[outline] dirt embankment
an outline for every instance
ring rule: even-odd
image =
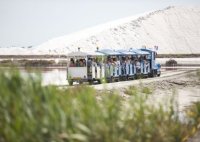
[[[93,86],[95,89],[100,90],[114,90],[112,89],[119,90],[123,90],[129,87],[130,86],[138,86],[142,84],[148,86],[154,86],[153,90],[154,89],[164,86],[172,86],[172,84],[176,85],[180,84],[185,85],[183,84],[187,85],[187,83],[192,82],[194,82],[195,85],[194,79],[196,78],[196,71],[192,70],[194,71],[168,71],[162,72],[161,77],[151,78],[141,79],[129,81],[117,82],[113,83],[103,84]],[[190,80],[192,81],[189,81]]]
[[[191,87],[195,87],[200,86],[200,76],[198,76],[197,71],[189,71],[187,72],[186,72],[182,74],[171,76],[169,78],[165,78],[162,80],[163,79],[154,82],[146,83],[144,81],[144,85],[148,86],[152,86],[154,90],[167,90],[177,88],[177,89],[180,88]]]
[[[152,90],[152,100],[154,101],[163,102],[163,103],[169,98],[174,95],[175,99],[177,102],[179,111],[183,111],[184,110],[194,102],[196,101],[200,101],[200,77],[197,73],[197,72],[192,71],[194,72],[189,72],[184,74],[172,77],[168,79],[158,81],[144,84],[144,86],[150,87]]]
[[[172,72],[167,72],[161,75],[161,77],[144,79],[138,80],[119,82],[106,84],[96,85],[92,86],[101,92],[103,90],[111,91],[115,91],[123,97],[128,99],[130,96],[126,93],[127,89],[128,88],[134,86],[135,88],[139,88],[143,87],[149,88],[149,89],[151,93],[150,101],[152,101],[152,103],[165,103],[165,100],[169,100],[172,96],[175,96],[175,99],[179,105],[179,111],[183,111],[186,107],[190,106],[193,102],[198,101],[200,101],[200,71],[170,71]]]
[[[163,103],[167,100],[173,96],[175,96],[175,100],[176,100],[179,106],[178,106],[179,111],[182,111],[192,104],[192,103],[196,101],[200,101],[200,72],[194,71],[186,71],[188,72],[173,73],[166,75],[168,74],[166,74],[159,78],[145,79],[138,81],[133,82],[133,86],[137,88],[144,87],[148,88],[151,90],[151,94],[150,101],[153,103],[159,102]],[[118,89],[121,95],[128,98],[129,96],[125,93],[126,91],[127,86],[123,86],[125,87],[118,87]],[[131,86],[129,83],[129,87]]]

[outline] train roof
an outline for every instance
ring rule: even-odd
[[[106,55],[122,55],[122,53],[109,49],[103,49],[98,51],[96,51],[102,53]]]
[[[146,51],[143,51],[139,49],[134,49],[132,48],[128,51],[133,52],[134,52],[139,55],[149,55],[150,53]]]
[[[137,55],[135,54],[137,53],[133,52],[123,49],[118,50],[116,51],[119,52],[125,55]]]
[[[109,55],[113,56],[120,55],[146,55],[151,54],[148,52],[153,50],[143,49],[133,49],[131,48],[130,50],[120,49],[116,51],[115,51],[111,49],[104,49],[96,51],[91,51],[93,50],[86,52],[78,51],[69,53],[69,54],[66,55],[69,57],[80,57],[95,56],[100,56]]]
[[[94,51],[85,52],[77,51],[76,52],[72,52],[66,55],[69,57],[81,57],[94,56],[102,56],[106,55],[100,52]]]
[[[155,52],[155,51],[149,48],[141,48],[140,50],[148,52]]]

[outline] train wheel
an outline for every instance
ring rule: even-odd
[[[71,87],[73,84],[73,80],[71,80],[68,82]]]
[[[109,81],[108,79],[108,83],[112,83],[113,81],[113,77],[110,77]]]
[[[131,75],[130,80],[134,80],[134,78],[136,77],[132,76]]]
[[[111,76],[110,83],[114,82],[113,78]]]
[[[152,77],[157,77],[158,75],[157,70],[154,70],[154,75],[153,73],[154,76]]]
[[[101,80],[99,80],[101,79],[97,80],[98,84],[101,84]]]
[[[89,81],[89,85],[93,85],[93,80],[89,80],[88,83]]]
[[[122,81],[122,76],[119,76],[119,81]]]
[[[115,82],[119,82],[119,78],[117,78],[116,77]]]
[[[150,77],[152,78],[157,76],[157,72],[156,74],[155,70],[152,70],[149,76]]]

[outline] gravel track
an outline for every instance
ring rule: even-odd
[[[152,78],[148,78],[135,80],[127,81],[118,82],[105,84],[93,85],[92,88],[93,86],[96,90],[100,90],[107,89],[105,90],[119,89],[126,88],[133,85],[137,85],[141,83],[141,82],[144,83],[148,83],[160,81],[165,80],[171,80],[171,79],[183,76],[188,73],[190,72],[194,72],[194,70],[189,70],[191,71],[168,71],[162,72],[161,76],[160,77]]]

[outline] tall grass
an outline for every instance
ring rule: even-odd
[[[159,142],[179,142],[184,141],[191,128],[191,125],[182,124],[176,116],[173,107],[167,111],[162,105],[157,105],[160,107],[155,107],[148,104],[146,100],[147,96],[134,89],[133,93],[132,90],[126,92],[133,94],[128,101],[123,100],[120,95],[112,94],[101,94],[101,100],[96,99],[96,91],[90,87],[82,86],[74,87],[64,90],[59,89],[53,86],[42,86],[39,78],[35,79],[31,77],[25,79],[20,76],[19,72],[10,73],[0,73],[0,142],[83,142],[87,141],[92,142]],[[144,93],[148,94],[149,90],[145,88]]]

